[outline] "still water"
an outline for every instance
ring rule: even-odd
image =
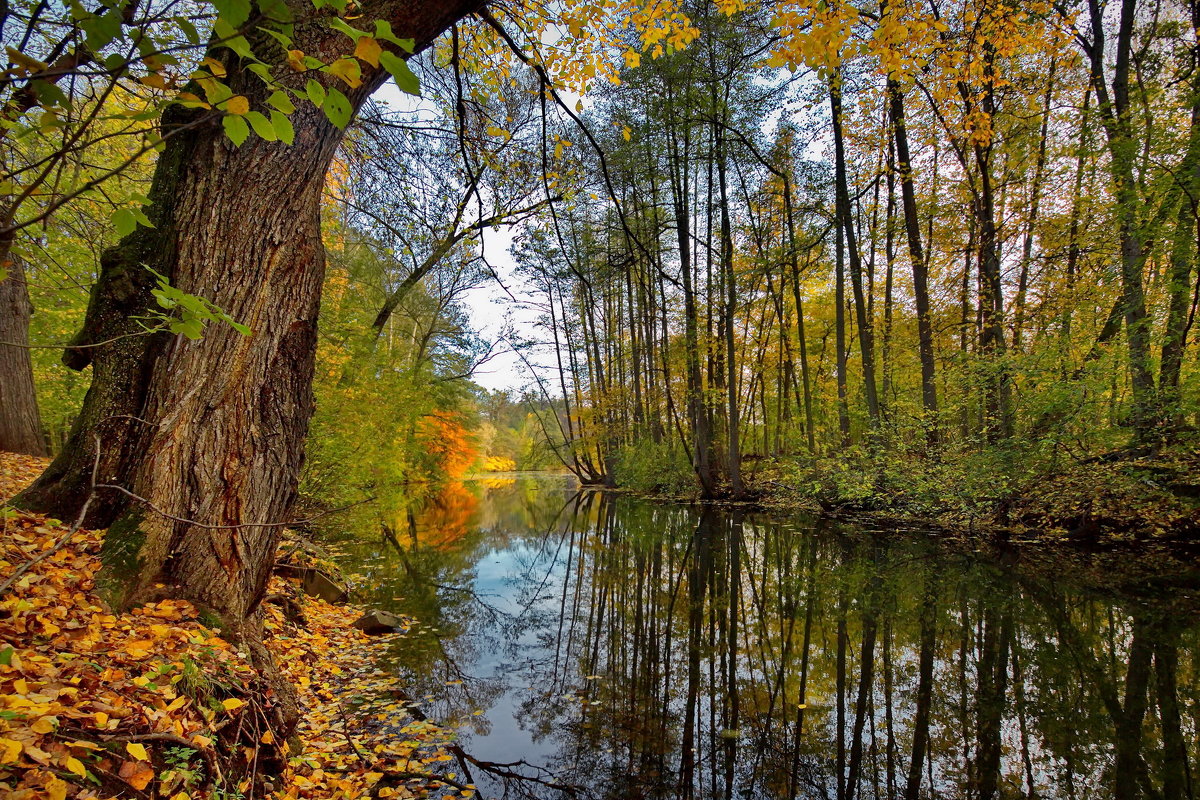
[[[1115,554],[1067,559],[962,551],[919,533],[882,537],[856,527],[817,519],[699,508],[575,490],[566,478],[521,476],[466,482],[383,523],[368,522],[344,545],[341,556],[366,602],[422,620],[390,653],[392,664],[428,718],[455,729],[482,797],[679,798],[1192,798],[1200,796],[1200,577],[1180,567],[1146,573]]]

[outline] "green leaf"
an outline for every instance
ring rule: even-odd
[[[112,221],[118,233],[122,238],[130,234],[136,230],[137,226],[137,221],[132,211],[126,208],[121,208],[114,212],[112,216]]]
[[[332,29],[343,33],[356,42],[358,38],[371,35],[368,32],[359,30],[340,18],[332,18],[329,25]]]
[[[335,88],[330,88],[322,108],[330,122],[339,128],[344,128],[349,124],[351,117],[351,107],[349,101],[341,91]]]
[[[238,34],[237,29],[230,25],[222,19],[218,18],[213,25],[213,32],[220,41],[222,46],[226,47],[244,58],[253,59],[254,55],[245,37]]]
[[[196,318],[188,318],[181,320],[173,321],[170,325],[170,330],[174,333],[183,335],[189,339],[193,340],[197,340],[201,338],[203,330],[203,322]]]
[[[217,105],[230,99],[233,95],[232,90],[225,84],[215,79],[201,81],[201,85],[210,104]]]
[[[274,80],[269,67],[262,63],[252,63],[248,65],[248,69],[256,75],[268,85],[272,84]]]
[[[12,657],[15,651],[13,646],[9,646],[0,652],[0,666],[11,666]]]
[[[227,115],[222,118],[222,124],[226,132],[230,139],[235,145],[240,146],[247,138],[249,134],[249,127],[244,118],[240,116],[232,115]]]
[[[259,29],[270,35],[285,49],[291,49],[294,40],[288,35],[282,32],[269,28],[260,26]]]
[[[251,7],[249,0],[211,0],[220,18],[235,28],[242,26],[250,17]]]
[[[286,26],[294,21],[294,16],[290,7],[282,0],[259,0],[258,6],[261,14],[272,22]]]
[[[44,106],[55,105],[65,108],[70,107],[70,102],[63,90],[54,83],[42,80],[36,80],[31,82],[30,86],[36,95],[39,103]]]
[[[385,52],[380,55],[380,63],[393,77],[398,88],[411,95],[420,96],[420,87],[418,78],[411,70],[405,60],[391,53]]]
[[[196,45],[200,43],[200,37],[198,32],[193,23],[185,17],[179,16],[173,18],[173,22],[182,30],[190,43]]]
[[[314,79],[307,80],[306,88],[308,96],[311,102],[318,107],[321,107],[325,101],[326,96],[326,92],[323,86]]]
[[[390,42],[402,48],[407,52],[412,53],[415,48],[415,43],[413,39],[403,39],[396,36],[392,30],[390,22],[383,20],[377,20],[375,23],[375,38]]]
[[[79,26],[85,33],[88,46],[93,51],[100,51],[115,40],[121,38],[122,22],[121,12],[115,9],[111,9],[106,13],[100,16],[93,15],[81,20]]]
[[[290,146],[293,144],[295,136],[293,124],[286,115],[278,111],[271,111],[271,121],[275,132],[279,140]]]
[[[290,114],[295,112],[295,107],[287,93],[280,90],[272,93],[267,102],[269,105],[285,114]]]
[[[255,111],[249,111],[244,116],[256,134],[267,141],[276,141],[278,137],[271,122],[266,116],[259,112]]]

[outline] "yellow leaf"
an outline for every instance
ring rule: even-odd
[[[622,132],[623,137],[627,141],[631,141],[631,130],[628,126],[624,126]]]
[[[67,757],[64,762],[66,769],[82,778],[86,778],[87,772],[82,762],[73,757]]]
[[[299,72],[307,71],[307,67],[304,63],[305,53],[301,50],[288,50],[287,59],[288,66],[294,71]]]
[[[245,705],[243,700],[236,698],[229,698],[222,701],[222,705],[226,711],[232,712]]]
[[[262,735],[260,739],[261,743],[266,744],[273,744],[275,740],[274,737],[273,732],[267,729]]]
[[[377,67],[379,66],[379,59],[382,49],[378,41],[374,37],[365,36],[358,38],[354,54],[355,57]]]
[[[30,728],[36,733],[44,735],[53,732],[56,726],[57,718],[52,716],[44,716],[35,721]]]
[[[222,62],[211,56],[204,58],[200,65],[207,67],[211,74],[217,77],[225,77],[227,73],[226,69]]]
[[[6,51],[10,59],[15,63],[21,66],[29,72],[39,72],[48,68],[47,64],[27,55],[12,47],[7,47]]]
[[[52,777],[48,782],[46,786],[47,794],[49,800],[65,800],[68,788],[68,784],[64,781],[56,777]]]
[[[10,763],[15,762],[22,752],[23,746],[21,742],[5,738],[0,738],[0,763]]]
[[[126,750],[129,755],[140,761],[148,761],[149,759],[147,751],[143,744],[130,742],[126,744]]]
[[[228,99],[225,105],[225,109],[228,113],[240,116],[246,114],[250,109],[250,105],[248,100],[245,96],[239,95],[234,95]]]
[[[361,68],[355,59],[346,57],[342,57],[330,64],[327,68],[329,72],[342,80],[351,88],[356,88],[361,85]]]

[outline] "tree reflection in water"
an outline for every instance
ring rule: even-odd
[[[1197,577],[1185,570],[1150,578],[1108,569],[1119,557],[1059,560],[954,551],[920,535],[880,537],[844,524],[682,506],[595,493],[573,494],[563,483],[541,479],[470,488],[474,502],[466,505],[457,487],[452,512],[435,502],[348,544],[346,558],[375,604],[416,615],[424,624],[395,647],[394,664],[432,719],[460,727],[463,750],[483,762],[535,764],[583,798],[980,798],[1195,798],[1200,791]],[[472,773],[484,796],[556,797],[566,793],[545,784],[495,778],[477,767]]]

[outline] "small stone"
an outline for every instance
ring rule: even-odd
[[[372,610],[365,614],[353,623],[354,627],[369,635],[381,635],[404,630],[406,626],[404,619],[389,612],[378,610]]]
[[[331,604],[340,604],[346,602],[349,596],[347,590],[323,572],[313,569],[309,569],[302,575],[302,588],[305,593],[311,596],[317,597]]]

